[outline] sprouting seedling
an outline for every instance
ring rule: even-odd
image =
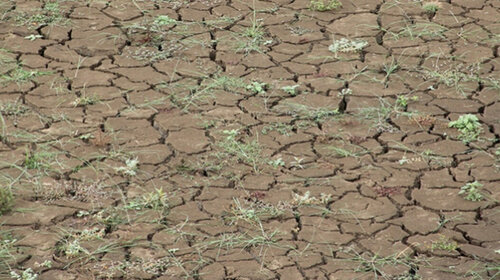
[[[268,163],[270,165],[274,167],[275,168],[281,167],[285,166],[285,163],[281,157],[273,160],[269,160]]]
[[[343,88],[338,94],[339,97],[347,96],[352,94],[352,90],[348,88]]]
[[[460,134],[457,139],[461,139],[464,143],[468,143],[477,139],[482,130],[479,120],[476,115],[469,114],[461,115],[458,120],[449,122],[448,127],[458,128]]]
[[[115,168],[116,171],[125,175],[130,176],[135,176],[137,173],[137,166],[139,162],[138,158],[135,158],[131,159],[127,159],[125,163],[126,165],[127,166]]]
[[[313,11],[317,11],[321,12],[334,10],[342,7],[342,3],[338,0],[311,0],[310,4],[309,4],[308,8]]]
[[[356,40],[351,40],[346,38],[342,38],[338,40],[334,40],[332,44],[329,46],[329,50],[334,53],[337,57],[337,53],[342,52],[342,53],[355,52],[359,52],[365,48],[367,45],[368,47],[368,42],[363,40],[358,39]]]
[[[296,89],[300,86],[298,85],[293,85],[291,86],[283,86],[281,89],[288,94],[292,95],[293,96],[297,95],[297,91]]]
[[[248,85],[247,85],[246,89],[254,93],[261,94],[265,93],[266,92],[267,84],[265,83],[263,83],[255,81]]]
[[[157,26],[164,26],[177,23],[177,20],[171,18],[167,15],[160,15],[154,20],[153,24]]]
[[[482,184],[476,181],[475,181],[471,183],[467,183],[466,185],[462,186],[460,191],[459,192],[460,195],[465,195],[464,199],[471,201],[479,201],[483,200],[484,196],[481,192],[481,188],[484,186]]]

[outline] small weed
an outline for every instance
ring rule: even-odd
[[[467,65],[463,64],[459,64],[448,68],[449,69],[441,69],[438,67],[434,67],[434,69],[423,69],[421,72],[425,80],[435,80],[436,82],[441,83],[449,87],[453,87],[457,91],[463,95],[465,95],[465,91],[473,90],[470,88],[466,88],[462,83],[473,82],[481,82],[485,84],[491,84],[492,79],[483,79],[479,77],[478,72],[480,69],[480,65],[478,64]]]
[[[0,114],[4,115],[5,116],[12,116],[16,117],[24,114],[29,111],[29,108],[18,101],[14,102],[12,102],[4,103],[0,102]]]
[[[131,202],[125,207],[128,209],[140,210],[144,209],[161,210],[163,214],[167,214],[169,209],[168,196],[160,187],[153,192],[147,193]]]
[[[262,52],[261,46],[270,44],[274,41],[271,39],[265,39],[266,33],[261,20],[256,18],[255,0],[253,9],[251,22],[251,26],[246,28],[239,34],[237,41],[236,52],[243,51],[247,54],[253,52]]]
[[[406,96],[401,95],[397,97],[396,102],[397,106],[401,107],[402,109],[406,110],[406,109],[408,105],[409,98]]]
[[[0,278],[3,276],[5,272],[9,271],[10,267],[9,265],[10,261],[14,259],[14,257],[11,253],[15,250],[14,245],[17,241],[18,240],[14,239],[8,231],[0,231]]]
[[[83,252],[87,255],[91,253],[80,245],[80,240],[76,239],[72,240],[73,241],[66,240],[62,243],[58,249],[58,251],[62,252],[65,256],[70,257],[70,258],[80,256]]]
[[[461,140],[465,143],[469,143],[478,139],[479,135],[482,131],[481,125],[478,118],[474,115],[470,114],[462,115],[457,119],[459,120],[449,122],[448,127],[457,128],[461,134],[457,138]]]
[[[402,28],[397,32],[393,32],[388,30],[384,30],[387,34],[392,36],[392,40],[398,40],[401,38],[408,38],[411,40],[428,37],[429,38],[438,38],[445,39],[445,34],[449,29],[442,25],[436,23],[430,22],[419,22],[411,24],[406,23],[406,26]]]
[[[435,241],[433,241],[431,245],[431,249],[432,251],[437,250],[444,250],[450,252],[455,251],[458,247],[458,246],[457,242],[451,240],[447,237],[443,235],[442,235],[439,240]]]
[[[45,151],[36,151],[32,152],[30,151],[26,153],[26,156],[24,161],[24,165],[27,169],[46,170],[50,168],[50,160],[54,158],[55,154],[51,152]]]
[[[286,107],[287,113],[297,119],[302,120],[307,120],[312,121],[316,123],[319,123],[330,117],[340,115],[338,108],[334,109],[323,107],[317,108],[302,104],[294,103],[287,103],[280,107]]]
[[[255,172],[258,172],[259,166],[264,160],[261,156],[261,148],[256,140],[245,142],[238,140],[237,138],[239,131],[235,129],[231,130],[224,130],[222,133],[226,135],[225,139],[218,145],[224,150],[224,153],[218,156],[223,157],[233,156],[239,161],[252,166]]]
[[[436,1],[431,1],[433,2],[427,2],[423,4],[422,8],[427,14],[431,14],[432,15],[436,13],[440,8],[440,3]]]
[[[347,149],[346,149],[338,147],[328,147],[329,151],[330,150],[338,157],[344,158],[349,157],[357,157],[366,153],[368,152],[366,151],[355,152]]]
[[[274,167],[274,168],[283,167],[285,166],[285,163],[282,158],[278,158],[274,160],[269,160],[268,163],[270,165]]]
[[[38,278],[38,274],[35,273],[32,269],[33,268],[28,268],[25,270],[21,272],[23,273],[19,274],[13,271],[10,272],[11,279],[22,280],[37,280]]]
[[[33,41],[37,39],[43,38],[43,36],[41,35],[36,35],[33,34],[23,37],[28,40]]]
[[[309,4],[308,8],[313,11],[317,11],[321,12],[334,10],[342,7],[342,3],[338,0],[311,0]]]
[[[345,88],[341,90],[338,94],[339,97],[342,97],[352,95],[352,90],[348,88]]]
[[[241,78],[232,77],[228,76],[216,76],[212,78],[208,78],[204,79],[203,83],[195,86],[187,87],[189,93],[183,96],[179,96],[173,93],[169,95],[170,101],[183,110],[187,110],[193,106],[197,106],[201,103],[211,100],[215,97],[214,92],[217,90],[233,91],[234,92],[243,89],[247,86]],[[165,85],[161,87],[170,87],[169,85]]]
[[[332,201],[332,196],[331,194],[327,194],[321,193],[319,198],[315,197],[310,194],[310,191],[306,191],[303,195],[301,195],[297,193],[293,193],[293,197],[292,204],[295,205],[299,206],[318,205],[326,205],[330,202]]]
[[[119,225],[127,222],[127,221],[119,210],[115,208],[107,208],[105,209],[100,211],[92,215],[92,217],[96,219],[98,223],[104,226],[105,226],[107,231],[111,231],[113,230]],[[86,213],[81,213],[82,217],[86,215]]]
[[[399,117],[403,115],[411,117],[413,113],[407,113],[401,110],[401,107],[397,104],[391,104],[390,102],[383,99],[379,99],[380,107],[375,107],[363,108],[355,115],[359,118],[367,120],[373,123],[377,131],[394,131],[396,128],[391,124],[389,120],[393,117]],[[402,99],[401,102],[405,102]]]
[[[258,94],[262,94],[266,93],[268,86],[266,83],[263,83],[255,81],[250,84],[246,86],[246,89],[254,93]]]
[[[5,186],[1,186],[0,189],[0,216],[8,212],[12,209],[13,205],[14,196],[11,189],[10,188]]]
[[[278,241],[279,241],[277,237],[281,234],[277,229],[271,232],[265,232],[263,229],[260,234],[240,233],[224,233],[220,235],[215,239],[206,241],[202,244],[198,244],[202,248],[216,248],[220,250],[225,247],[227,250],[235,248],[241,248],[243,249],[259,247],[279,247]]]
[[[471,201],[479,201],[483,200],[484,196],[481,192],[481,188],[484,186],[482,184],[476,181],[475,181],[471,183],[467,183],[466,185],[462,186],[460,191],[459,192],[460,195],[465,195],[464,199]]]
[[[160,15],[156,17],[153,22],[153,30],[159,29],[159,27],[161,27],[176,24],[178,21],[169,17],[168,15]]]
[[[332,44],[331,44],[328,49],[335,54],[336,57],[339,52],[344,53],[355,52],[359,52],[365,48],[367,45],[368,47],[368,42],[363,40],[351,40],[346,38],[342,38],[338,40],[334,40]]]
[[[378,255],[374,255],[366,253],[361,254],[352,249],[353,248],[348,248],[344,250],[346,254],[352,255],[351,261],[358,263],[358,267],[354,270],[357,272],[373,272],[373,279],[390,279],[413,280],[422,279],[419,275],[415,275],[407,273],[401,275],[395,276],[387,274],[386,269],[388,266],[392,267],[396,267],[402,266],[407,268],[407,270],[414,269],[418,266],[418,261],[410,259],[409,257],[405,256],[404,251],[390,256],[384,257]]]
[[[296,96],[297,94],[297,88],[300,86],[298,85],[295,85],[291,86],[285,86],[281,88],[284,92],[292,96]]]
[[[26,26],[30,29],[37,29],[43,26],[52,25],[64,25],[68,23],[69,19],[65,17],[64,13],[61,10],[58,2],[46,2],[42,9],[36,9],[28,13],[24,12],[19,14],[15,19],[18,25]]]
[[[118,167],[114,169],[119,173],[123,174],[127,176],[135,176],[137,173],[138,167],[137,169],[138,162],[139,164],[138,158],[130,158],[125,161],[126,166]]]
[[[287,136],[290,136],[290,132],[292,132],[295,126],[284,123],[278,122],[276,123],[272,123],[262,128],[261,133],[265,135],[267,134],[271,131],[277,131],[279,134]]]
[[[260,224],[263,218],[273,218],[278,217],[284,213],[283,207],[271,205],[263,202],[257,199],[250,200],[242,202],[238,199],[234,197],[230,212],[226,220],[228,220],[233,224],[239,220],[243,220],[253,224]]]
[[[37,77],[50,74],[53,72],[45,71],[31,70],[27,70],[23,69],[21,65],[17,65],[14,69],[5,74],[1,75],[0,76],[0,83],[7,83],[14,82],[19,85],[35,80]]]
[[[98,97],[99,96],[94,95],[92,96],[88,96],[82,95],[74,100],[72,103],[73,106],[77,107],[81,107],[98,103],[100,101]]]

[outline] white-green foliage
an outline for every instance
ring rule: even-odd
[[[342,38],[338,40],[334,40],[333,43],[329,46],[329,50],[334,53],[336,54],[340,52],[344,53],[353,52],[358,52],[365,48],[367,45],[368,47],[368,42],[363,40],[358,40],[360,39],[351,40],[346,38]]]

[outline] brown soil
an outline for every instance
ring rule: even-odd
[[[9,0],[0,2],[0,187],[13,192],[13,203],[7,206],[8,192],[0,193],[0,273],[0,279],[63,279],[439,279],[500,279],[500,141],[500,5],[498,0],[415,1],[411,0],[341,0],[343,7],[323,12],[310,9],[310,0],[229,1],[223,0],[157,0],[27,1]],[[480,133],[468,141],[448,123],[468,114],[478,117]],[[328,47],[343,38],[366,41],[367,45],[355,51],[333,53]],[[463,186],[480,185],[476,193],[461,192]],[[433,4],[438,11],[424,10]]]

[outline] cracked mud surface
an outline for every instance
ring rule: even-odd
[[[203,1],[10,1],[0,3],[0,187],[12,190],[14,202],[0,218],[2,245],[0,252],[0,278],[10,279],[27,271],[43,279],[499,279],[500,227],[499,213],[500,153],[500,2],[495,0],[453,0],[434,3],[439,10],[427,13],[423,8],[428,2],[401,0],[342,1],[342,8],[322,12],[309,9],[310,0],[230,1],[223,0]],[[449,123],[469,114],[478,118],[477,134],[468,139]],[[328,47],[341,38],[367,42],[365,48],[349,52],[332,52]],[[463,186],[478,186],[475,192],[467,189]]]

